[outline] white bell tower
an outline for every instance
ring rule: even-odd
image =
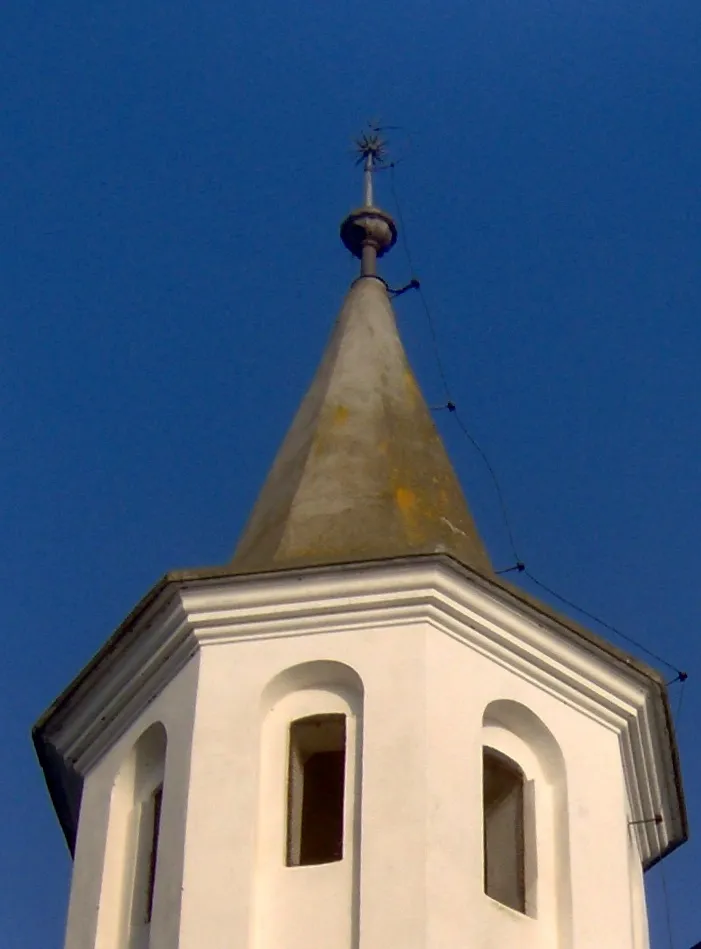
[[[343,242],[361,261],[361,273],[346,297],[321,365],[274,463],[230,566],[170,573],[154,587],[35,727],[34,740],[55,808],[75,859],[65,949],[563,949],[645,949],[648,944],[643,872],[686,839],[686,816],[665,683],[656,672],[496,577],[398,337],[387,286],[376,275],[376,261],[397,239],[393,219],[373,205],[371,168],[382,159],[382,143],[370,136],[360,143],[366,171],[365,203],[342,223]]]

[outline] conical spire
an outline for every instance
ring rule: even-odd
[[[376,151],[365,151],[365,205],[347,217],[341,228],[343,242],[361,261],[361,275],[348,292],[319,368],[275,460],[236,551],[232,565],[245,572],[445,552],[482,573],[492,574],[493,570],[427,406],[408,363],[398,332],[386,284],[375,276],[375,261],[396,241],[396,228],[390,216],[373,206],[371,174]]]

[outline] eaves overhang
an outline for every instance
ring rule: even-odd
[[[319,631],[424,620],[507,663],[618,733],[632,813],[644,866],[648,868],[687,839],[688,826],[676,743],[665,682],[656,670],[502,580],[484,576],[441,554],[241,575],[228,567],[178,571],[167,574],[153,587],[90,662],[36,723],[32,736],[51,796],[71,853],[75,844],[83,774],[138,710],[157,694],[197,650],[217,642],[298,634],[300,628]]]

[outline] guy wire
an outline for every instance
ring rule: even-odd
[[[515,561],[513,565],[497,572],[498,575],[513,572],[525,573],[533,583],[558,600],[608,630],[676,673],[676,678],[667,684],[679,681],[681,685],[676,717],[677,722],[681,710],[684,687],[688,674],[616,627],[558,593],[551,587],[539,580],[527,567],[518,555],[503,492],[495,470],[485,452],[471,433],[460,416],[453,398],[441,355],[435,323],[425,295],[417,278],[408,238],[406,225],[396,185],[395,171],[396,161],[387,166],[390,172],[390,184],[402,236],[401,240],[413,282],[416,284],[430,331],[437,367],[446,398],[446,404],[434,408],[447,410],[453,415],[463,434],[480,456],[488,471],[498,499],[505,528]]]

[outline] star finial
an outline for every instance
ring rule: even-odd
[[[383,165],[387,156],[387,143],[380,135],[380,128],[370,122],[368,131],[363,133],[357,138],[355,143],[358,156],[356,164],[363,164],[364,170],[364,206],[373,207],[373,174],[375,167]]]

